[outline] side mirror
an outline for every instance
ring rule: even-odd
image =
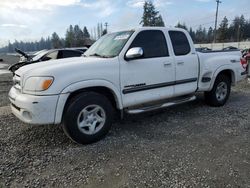
[[[139,58],[143,56],[143,49],[140,47],[136,47],[129,49],[126,54],[125,57],[126,60],[130,60]]]

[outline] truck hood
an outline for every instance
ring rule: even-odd
[[[29,77],[40,77],[49,76],[54,78],[53,84],[51,85],[49,89],[38,93],[41,95],[50,95],[57,94],[61,93],[63,89],[75,83],[84,81],[93,80],[111,80],[116,82],[115,85],[119,85],[119,61],[118,57],[110,58],[88,57],[73,57],[75,58],[70,58],[58,60],[54,60],[46,62],[41,62],[27,65],[19,69],[14,73],[21,77],[21,85],[24,86],[26,81]]]
[[[67,67],[70,67],[70,69],[77,69],[80,67],[84,66],[84,64],[92,64],[99,63],[107,61],[107,59],[92,57],[75,57],[71,58],[67,58],[63,59],[53,60],[42,62],[35,63],[24,66],[17,70],[15,73],[16,74],[22,77],[32,74],[31,76],[42,76],[51,74],[52,77],[54,73],[61,69],[67,69]]]

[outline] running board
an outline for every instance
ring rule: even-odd
[[[184,103],[189,102],[196,100],[196,96],[192,96],[192,97],[185,98],[178,100],[165,103],[151,106],[144,107],[136,109],[128,109],[125,111],[129,114],[137,114],[151,111],[165,108],[176,105]]]

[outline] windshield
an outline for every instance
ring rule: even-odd
[[[84,56],[96,56],[105,58],[109,58],[118,56],[120,52],[130,37],[132,35],[133,31],[122,31],[124,32],[119,32],[108,34],[102,37],[97,41],[85,52]]]

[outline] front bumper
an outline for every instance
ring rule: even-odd
[[[12,113],[22,121],[26,123],[33,124],[54,124],[55,122],[55,118],[57,102],[58,102],[59,95],[43,96],[37,96],[33,95],[23,94],[18,90],[16,88],[12,87],[9,93],[9,99],[11,103],[11,107]]]

